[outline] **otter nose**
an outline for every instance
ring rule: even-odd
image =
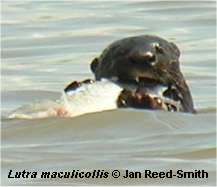
[[[129,56],[130,63],[135,64],[146,67],[150,67],[155,65],[157,61],[156,62],[156,57],[154,53],[150,51],[145,51],[147,52],[138,52],[134,53]]]
[[[148,52],[142,54],[142,57],[144,61],[152,66],[156,64],[156,58],[155,54],[151,53],[153,52],[148,51]]]

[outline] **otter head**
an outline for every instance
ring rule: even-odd
[[[174,43],[170,42],[158,37],[148,35],[139,36],[126,38],[115,42],[108,46],[99,57],[94,59],[91,64],[91,69],[95,76],[96,80],[100,80],[101,78],[105,78],[113,80],[119,83],[136,84],[140,87],[153,87],[161,85],[168,88],[162,95],[176,101],[181,101],[183,110],[184,111],[194,112],[193,104],[189,89],[180,70],[179,61],[180,52],[178,48]]]
[[[102,78],[116,78],[120,81],[137,81],[141,78],[148,78],[156,80],[160,79],[164,82],[167,82],[166,77],[167,74],[163,73],[163,72],[174,69],[179,69],[179,61],[178,61],[180,54],[179,50],[175,44],[167,42],[167,41],[155,36],[140,36],[136,37],[132,37],[120,40],[113,43],[107,47],[99,57],[94,59],[91,64],[91,69],[95,76],[98,81]],[[158,75],[163,74],[162,77]]]

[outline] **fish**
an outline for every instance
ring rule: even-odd
[[[120,108],[152,109],[153,110],[157,109],[167,111],[181,111],[181,103],[172,99],[165,97],[163,93],[168,89],[166,86],[158,85],[152,85],[152,84],[140,87],[136,84],[118,84],[118,83],[108,79],[103,79],[99,81],[91,80],[92,79],[87,79],[83,81],[74,81],[67,86],[62,92],[60,99],[53,101],[50,100],[46,101],[42,101],[23,106],[19,108],[12,112],[9,116],[10,119],[15,118],[27,119],[31,119],[51,117],[74,117],[86,114],[105,111],[108,110],[114,110]]]

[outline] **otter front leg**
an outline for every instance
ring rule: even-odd
[[[162,99],[157,97],[153,97],[148,94],[138,91],[140,90],[135,91],[131,91],[124,89],[119,96],[117,100],[117,104],[118,108],[126,108],[128,107],[140,109],[151,109],[155,110],[159,109],[163,110],[167,110],[165,105]]]

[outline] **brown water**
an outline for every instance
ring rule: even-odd
[[[26,2],[18,1],[3,1],[2,12],[2,142],[1,147],[2,179],[3,185],[87,185],[96,184],[179,185],[215,185],[216,179],[216,97],[215,14],[215,2],[204,1],[196,2],[174,2],[106,1],[101,2],[93,1],[58,1],[30,1]],[[33,102],[44,101],[53,101],[59,98],[61,92],[65,85],[73,80],[89,78],[93,77],[89,69],[89,63],[96,56],[111,42],[119,38],[139,34],[156,34],[174,42],[178,45],[181,51],[181,67],[190,87],[198,114],[194,115],[190,114],[127,109],[99,112],[68,119],[64,118],[50,118],[30,120],[8,119],[7,114],[19,107]],[[110,172],[115,169],[119,169],[123,174],[126,169],[134,171],[143,171],[148,168],[153,171],[174,170],[181,169],[185,171],[202,170],[209,172],[209,178],[199,179],[125,179],[121,178],[95,179],[7,179],[10,168],[14,171],[62,171],[103,169]]]

